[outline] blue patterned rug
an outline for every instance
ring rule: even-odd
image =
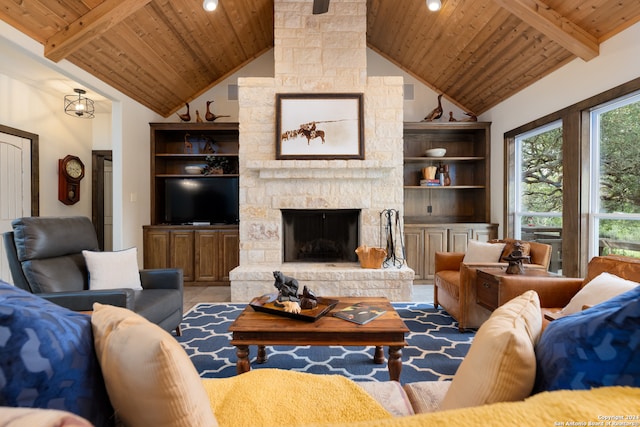
[[[442,380],[451,379],[468,350],[474,336],[473,332],[460,333],[454,320],[444,311],[435,309],[431,303],[392,303],[411,332],[405,336],[409,345],[402,350],[403,366],[400,381],[404,383],[431,380]],[[182,325],[183,336],[177,338],[190,357],[201,377],[211,378],[236,376],[236,348],[230,345],[231,335],[228,331],[228,327],[247,304],[231,303],[200,303],[185,314]],[[328,347],[293,346],[277,346],[267,347],[268,361],[259,365],[255,361],[257,346],[250,346],[251,369],[276,368],[321,374],[340,374],[357,381],[387,381],[389,377],[386,364],[376,364],[372,361],[373,347],[332,346]]]

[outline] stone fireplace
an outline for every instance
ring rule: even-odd
[[[305,0],[274,0],[274,37],[275,78],[242,78],[238,81],[240,136],[239,160],[240,172],[240,265],[230,273],[232,302],[246,302],[257,296],[275,291],[272,271],[278,270],[297,279],[322,296],[386,296],[395,301],[411,301],[414,272],[406,266],[381,269],[364,269],[355,261],[318,260],[289,262],[285,260],[285,235],[283,214],[293,211],[326,212],[357,211],[357,245],[380,246],[380,212],[386,209],[403,210],[403,79],[399,77],[368,77],[366,70],[366,0],[332,0],[328,14],[312,15],[312,2]],[[277,93],[364,93],[364,160],[276,160],[276,125],[275,121],[276,97]]]

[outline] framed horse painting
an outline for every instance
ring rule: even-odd
[[[364,144],[363,93],[337,93],[335,94],[276,94],[276,159],[326,160],[341,159],[364,159]]]

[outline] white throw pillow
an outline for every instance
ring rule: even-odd
[[[467,250],[464,257],[463,262],[466,263],[499,262],[500,258],[505,246],[505,243],[490,243],[477,241],[472,239],[468,241]]]
[[[138,290],[142,289],[137,259],[137,250],[135,247],[129,249],[113,252],[96,252],[83,250],[82,253],[86,263],[89,274],[89,290],[105,289],[128,288]]]
[[[582,311],[584,306],[591,306],[596,305],[612,298],[636,287],[639,283],[624,279],[609,273],[603,272],[588,283],[577,293],[573,297],[567,305],[561,311],[562,315],[567,315]]]

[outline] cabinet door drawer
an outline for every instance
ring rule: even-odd
[[[480,305],[490,310],[494,310],[498,305],[498,293],[499,283],[493,278],[478,273],[476,283],[476,289],[477,297],[476,302]]]

